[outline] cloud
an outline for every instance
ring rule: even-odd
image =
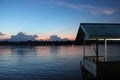
[[[69,41],[69,39],[67,38],[63,38],[62,41]]]
[[[55,3],[56,4],[51,7],[52,8],[60,6],[63,6],[74,9],[80,10],[84,8],[88,8],[93,9],[94,7],[95,6],[87,5],[77,4],[69,3],[61,1],[58,1],[56,0]]]
[[[119,9],[113,8],[97,7],[98,6],[89,5],[75,4],[61,1],[59,1],[57,0],[53,2],[56,3],[52,6],[50,7],[52,8],[62,6],[70,8],[77,10],[83,10],[88,12],[92,14],[100,14],[111,15],[119,11]]]
[[[20,32],[16,35],[12,35],[10,39],[8,40],[11,41],[28,41],[29,40],[34,41],[35,39],[36,37],[37,39],[37,35],[28,35],[22,32]]]
[[[68,41],[70,39],[65,38],[61,39],[61,37],[59,37],[56,35],[51,35],[50,37],[50,41]]]
[[[0,36],[4,36],[6,35],[0,32]]]
[[[11,35],[11,37],[8,36],[0,32],[0,41],[17,41],[15,42],[24,41],[30,41],[28,40],[35,41],[33,40],[44,41],[46,40],[51,41],[69,41],[69,39],[67,38],[62,38],[57,35],[52,35],[48,38],[41,39],[40,36],[27,34],[27,33],[20,32],[15,35]]]
[[[60,41],[62,39],[56,35],[51,35],[50,37],[50,41]]]
[[[118,10],[112,9],[104,9],[100,11],[107,15],[111,15],[117,12],[118,12]]]

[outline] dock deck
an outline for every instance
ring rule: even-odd
[[[83,66],[85,70],[86,71],[90,74],[95,78],[99,78],[95,80],[105,80],[110,79],[110,80],[114,78],[115,79],[120,80],[120,61],[109,61],[105,62],[104,59],[104,57],[100,56],[98,60],[100,61],[97,63],[96,62],[96,58],[93,56],[88,56],[90,57],[85,57],[84,60]]]
[[[83,51],[83,69],[85,69],[88,73],[92,74],[90,75],[85,76],[89,78],[88,79],[86,78],[84,79],[91,80],[89,77],[90,76],[96,77],[93,80],[116,80],[120,80],[120,60],[117,61],[108,61],[108,50],[107,41],[113,39],[113,40],[118,39],[120,39],[120,24],[114,23],[81,23],[76,37],[76,42],[81,42],[79,43],[83,42],[84,46]],[[87,42],[85,42],[90,40],[94,40],[95,41],[93,45],[95,45],[94,52],[95,52],[95,56],[90,57],[86,55],[86,46]],[[104,42],[104,58],[100,57],[99,50],[99,41],[100,41],[103,40]],[[118,58],[120,59],[120,57]]]

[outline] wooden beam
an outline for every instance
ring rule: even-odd
[[[105,61],[107,61],[107,41],[108,40],[104,39],[105,43],[105,52],[104,53],[105,57]]]
[[[98,44],[98,37],[96,40],[96,77],[98,77],[98,72],[99,72],[98,68],[99,58],[98,49],[99,47],[98,46],[99,42]]]
[[[83,64],[84,66],[84,62],[85,54],[85,50],[86,42],[84,37],[84,43],[83,54]]]
[[[96,40],[96,62],[97,64],[99,60],[98,59],[99,55],[98,54],[98,37]]]

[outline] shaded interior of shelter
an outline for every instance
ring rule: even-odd
[[[105,40],[107,41],[106,45],[107,49],[107,60],[110,61],[120,61],[120,57],[119,59],[120,56],[119,51],[120,53],[119,49],[120,51],[119,47],[120,49],[119,43],[120,45],[120,24],[112,23],[81,23],[77,34],[75,42],[76,44],[80,44],[84,45],[92,46],[93,52],[89,53],[91,56],[96,56],[96,49],[95,51],[96,45],[96,39],[98,39],[97,44],[98,42],[98,56],[100,56],[100,60],[102,55],[104,60],[104,53],[106,52],[101,52],[105,50],[106,49],[100,46],[103,45],[101,46],[105,46]],[[110,48],[114,48],[114,52],[113,50],[112,52],[113,49]],[[89,55],[86,52],[87,56]],[[113,46],[115,47],[110,47]],[[84,43],[85,41],[85,44]]]
[[[110,39],[106,42],[109,44],[120,44],[120,24],[119,23],[115,24],[117,23],[81,23],[79,27],[79,29],[75,40],[75,44],[79,44],[77,45],[82,44],[82,46],[84,42],[84,38],[88,38],[88,37],[90,38],[86,40],[86,44],[91,44],[95,43],[95,40],[96,38],[101,39],[105,39],[103,38]],[[104,40],[99,40],[99,44],[104,44]]]
[[[95,78],[99,80],[103,80],[111,78],[115,78],[114,79],[118,78],[120,79],[119,77],[120,73],[120,62],[119,49],[117,50],[118,54],[117,55],[115,54],[116,52],[108,52],[111,50],[109,46],[108,48],[108,40],[114,39],[113,41],[113,43],[115,39],[118,39],[119,42],[120,36],[120,24],[106,23],[81,23],[80,25],[76,39],[76,44],[78,41],[78,44],[84,44],[83,52],[83,56],[82,65],[85,70],[89,73],[93,75],[94,77]],[[95,45],[94,52],[91,52],[88,54],[92,54],[94,53],[94,55],[87,55],[86,48],[86,44],[91,44]],[[104,52],[99,52],[101,51],[99,46],[101,43],[104,44]],[[118,45],[118,49],[119,47],[120,49],[119,45],[117,44],[115,45]],[[110,54],[111,53],[111,56],[107,54]]]

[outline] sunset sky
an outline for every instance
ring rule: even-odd
[[[0,39],[3,39],[11,36],[12,35],[17,35],[17,33],[22,32],[26,34],[33,35],[38,35],[38,38],[36,39],[47,39],[52,35],[56,35],[62,38],[65,38],[74,39],[76,36],[79,26],[80,23],[89,23],[93,22],[93,23],[97,22],[118,23],[120,22],[120,0],[0,0]]]

